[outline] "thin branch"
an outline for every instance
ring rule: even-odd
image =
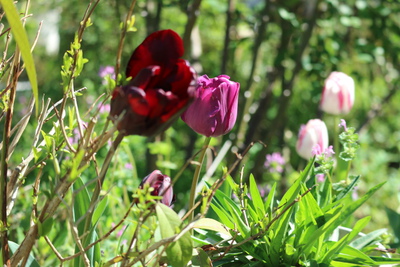
[[[128,21],[132,19],[132,16],[134,8],[136,4],[136,0],[133,0],[128,11],[124,24],[121,32],[121,36],[119,41],[117,53],[115,71],[115,75],[116,79],[118,78],[119,70],[120,70],[122,53],[124,43],[125,39],[128,29]]]

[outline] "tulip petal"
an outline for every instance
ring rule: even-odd
[[[199,133],[209,137],[210,136],[216,137],[227,133],[232,129],[236,121],[238,105],[238,95],[240,84],[229,80],[229,76],[225,75],[221,75],[215,78],[211,79],[204,75],[198,78],[198,83],[199,85],[196,91],[196,99],[184,113],[181,118],[194,130]]]
[[[171,30],[162,30],[151,34],[139,45],[133,53],[128,63],[126,73],[126,77],[134,77],[138,74],[141,69],[145,68],[150,65],[158,65],[162,66],[171,64],[176,60],[183,56],[184,51],[182,38],[180,38],[178,34]]]

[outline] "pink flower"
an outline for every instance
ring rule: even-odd
[[[206,74],[198,78],[198,85],[194,102],[189,107],[181,116],[182,120],[186,122],[192,129],[198,133],[208,137],[212,136],[215,137],[226,134],[233,128],[237,118],[238,102],[238,96],[240,84],[236,82],[230,81],[230,77],[226,75],[219,75],[218,77],[210,79]]]
[[[285,160],[279,152],[274,152],[274,153],[266,155],[266,160],[264,164],[264,167],[268,169],[269,172],[274,173],[276,172],[281,173],[283,172],[283,167],[285,164]]]
[[[98,105],[99,113],[101,114],[105,113],[109,113],[110,111],[110,104],[101,103]]]
[[[343,119],[339,120],[342,122],[337,126],[342,127],[343,127],[344,131],[347,132],[348,128],[347,129],[346,121]]]
[[[316,174],[317,183],[318,182],[320,182],[321,183],[325,181],[325,175],[323,174]]]
[[[109,76],[114,79],[115,77],[115,71],[113,66],[101,66],[98,74],[101,78],[106,78],[104,77]]]
[[[351,77],[344,73],[340,72],[332,72],[329,76],[325,81],[324,89],[323,90],[320,104],[320,108],[324,111],[330,114],[336,115],[349,113],[354,104],[355,96],[355,86],[354,81]]]
[[[131,163],[127,163],[124,165],[125,169],[132,170],[133,169],[133,165]]]
[[[308,122],[306,125],[302,125],[300,129],[296,146],[297,153],[303,158],[308,160],[314,155],[322,153],[328,146],[328,133],[327,128],[324,122],[318,119],[308,120]]]

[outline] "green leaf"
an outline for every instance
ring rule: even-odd
[[[347,194],[353,190],[357,183],[360,177],[360,175],[359,175],[352,181],[350,185],[349,185],[344,189],[338,193],[334,201],[334,202],[339,201],[339,200],[344,198]]]
[[[365,195],[360,198],[344,208],[341,213],[339,218],[337,220],[330,228],[327,232],[331,232],[340,225],[351,215],[365,202],[381,187],[387,182],[382,182],[368,191]]]
[[[268,194],[268,196],[264,204],[265,210],[266,208],[266,213],[268,213],[268,216],[271,220],[274,204],[274,195],[276,190],[277,184],[276,182],[275,182],[272,187]]]
[[[301,189],[301,183],[305,181],[308,176],[312,166],[313,166],[315,160],[311,160],[308,164],[304,170],[293,184],[284,195],[281,200],[280,203],[281,206],[278,210],[278,212],[283,210],[289,205],[298,197],[300,189]]]
[[[373,265],[374,263],[369,256],[365,254],[359,250],[350,246],[345,246],[340,252],[339,258],[340,257],[345,257],[346,254],[350,260],[351,258],[356,259],[362,260],[362,261]]]
[[[263,202],[260,193],[253,175],[251,173],[250,177],[250,181],[249,185],[250,193],[254,207],[257,212],[259,216],[259,218],[263,218],[263,217],[265,213],[264,203]]]
[[[188,232],[183,235],[176,241],[168,245],[166,251],[169,265],[178,267],[182,266],[183,267],[188,263],[192,256],[192,249],[193,249],[191,236],[189,232]],[[179,233],[181,224],[181,220],[179,217],[172,209],[161,203],[157,203],[155,209],[156,207],[156,212],[162,237],[167,238]]]
[[[392,258],[380,257],[372,256],[371,259],[374,260],[375,264],[376,265],[393,264],[400,264],[400,258]]]
[[[250,229],[242,219],[241,216],[242,213],[239,211],[238,213],[236,209],[227,203],[226,203],[225,207],[230,211],[230,214],[233,220],[233,222],[237,228],[240,232],[243,237],[248,237],[249,233],[250,233]]]
[[[288,233],[289,234],[288,230],[290,219],[292,215],[294,210],[294,206],[293,206],[287,210],[282,214],[280,214],[276,215],[281,217],[272,225],[271,230],[275,233],[273,237],[271,242],[269,258],[273,264],[273,266],[279,266],[279,261],[282,253],[283,245],[285,244]]]
[[[207,218],[201,218],[194,223],[193,228],[206,229],[214,231],[225,234],[226,235],[231,236],[229,232],[223,224],[213,219]]]
[[[216,214],[217,214],[223,224],[227,226],[228,228],[233,229],[234,229],[234,225],[232,221],[233,221],[231,216],[227,213],[225,209],[220,208],[216,205],[220,205],[218,204],[217,204],[211,203],[211,207]]]
[[[358,238],[351,242],[349,245],[357,249],[363,249],[363,248],[377,240],[380,236],[386,233],[387,233],[387,229],[379,229],[372,232]]]
[[[42,227],[41,236],[49,235],[48,234],[51,230],[53,226],[54,222],[54,219],[50,217],[51,218],[46,219],[42,224],[41,222],[41,229]]]
[[[96,225],[99,219],[104,212],[108,204],[108,195],[105,195],[98,205],[97,206],[93,214],[92,220],[92,224],[95,225]]]
[[[27,261],[25,266],[28,267],[40,267],[40,266],[33,256],[32,253],[30,253]],[[11,253],[13,253],[17,250],[19,246],[18,244],[11,241],[8,241],[9,246]]]
[[[89,209],[91,200],[86,186],[83,182],[81,178],[78,177],[73,185],[75,195],[73,211],[74,211],[74,219],[75,221],[79,220],[85,216]],[[95,224],[91,224],[89,230],[89,234],[84,238],[83,246],[85,247],[91,243],[96,242],[97,236],[95,229]],[[95,251],[99,249],[99,247],[90,248],[86,253],[91,264],[92,267],[96,261],[99,262],[100,260],[100,255]],[[91,218],[85,217],[78,225],[78,232],[81,236],[85,230],[85,225],[87,220]],[[84,266],[82,261],[80,257],[75,259],[75,266]],[[74,251],[79,252],[79,248],[77,246]]]
[[[341,239],[334,244],[324,255],[321,260],[324,263],[329,264],[336,254],[337,254],[347,245],[351,242],[351,240],[355,238],[359,233],[367,224],[370,220],[370,217],[366,217],[364,218],[359,220],[353,228],[351,232],[347,234]]]
[[[0,0],[0,4],[1,4],[11,28],[12,33],[21,52],[21,55],[24,61],[28,77],[31,84],[33,95],[35,100],[36,116],[38,113],[39,109],[39,100],[38,93],[37,76],[35,66],[28,39],[26,32],[23,27],[22,23],[19,17],[17,9],[14,5],[12,0]]]
[[[196,267],[208,267],[213,266],[211,259],[209,258],[207,253],[202,249],[197,247],[195,251],[198,252],[194,255],[193,256],[191,261],[192,263],[192,264],[188,266]]]
[[[308,244],[304,248],[310,250],[312,246],[317,240],[321,235],[325,234],[327,235],[331,233],[347,219],[351,215],[366,201],[381,187],[382,187],[385,182],[379,184],[371,189],[363,196],[359,199],[353,202],[349,205],[340,209],[336,209],[334,215],[321,227],[316,231],[314,233],[311,237]]]

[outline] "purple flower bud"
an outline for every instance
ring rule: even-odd
[[[143,189],[144,184],[146,183],[150,185],[154,190],[151,193],[151,195],[156,196],[162,196],[162,198],[161,203],[162,203],[168,206],[171,206],[173,201],[173,190],[171,182],[171,178],[166,175],[164,175],[158,170],[154,170],[152,173],[145,177],[139,186],[140,189]]]
[[[240,84],[236,82],[230,81],[230,77],[226,75],[219,75],[218,77],[210,79],[206,74],[198,78],[198,86],[196,90],[196,95],[195,99],[188,109],[183,113],[181,117],[192,129],[198,133],[208,137],[212,136],[215,137],[226,134],[233,128],[237,118],[238,102],[238,96]]]
[[[349,113],[354,104],[355,96],[355,86],[354,81],[351,77],[344,73],[340,72],[332,72],[329,76],[325,81],[325,83],[320,104],[320,108],[324,111],[330,114],[336,115]]]
[[[307,124],[301,126],[296,146],[297,153],[306,160],[310,159],[314,155],[322,153],[328,146],[328,133],[327,128],[324,122],[318,119],[312,119],[314,120],[309,120]]]
[[[348,132],[346,131],[348,130],[347,126],[346,121],[343,119],[339,120],[341,121],[339,125],[337,126],[342,127],[343,127],[344,131]]]

